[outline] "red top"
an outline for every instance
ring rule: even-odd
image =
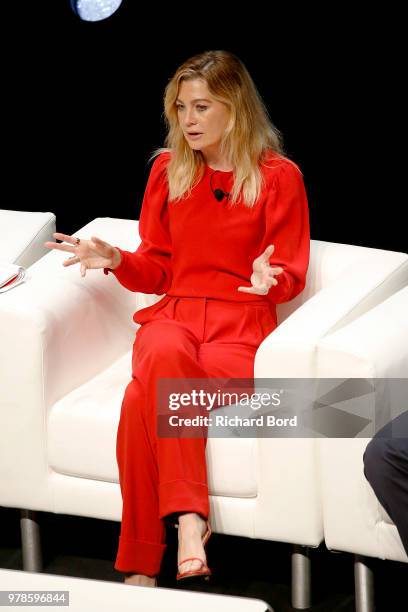
[[[176,203],[168,201],[167,165],[170,158],[170,152],[163,152],[155,159],[151,169],[144,196],[139,223],[140,245],[134,253],[118,248],[122,257],[121,264],[112,272],[123,286],[132,291],[162,295],[217,298],[221,300],[248,301],[270,300],[273,304],[285,302],[292,299],[304,289],[309,259],[310,240],[308,206],[302,175],[297,165],[272,152],[267,163],[272,168],[261,167],[267,183],[253,209],[241,204],[231,207],[225,197],[219,203],[210,189],[210,178],[213,173],[212,190],[220,188],[225,192],[231,192],[233,184],[233,172],[216,172],[207,165],[202,179],[189,198]],[[284,271],[275,277],[278,284],[270,288],[267,295],[262,296],[236,290],[240,286],[251,286],[252,262],[271,244],[276,246],[270,258],[270,266],[281,266]]]

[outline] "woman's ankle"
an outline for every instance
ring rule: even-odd
[[[206,523],[206,519],[201,516],[200,514],[196,513],[185,513],[179,517],[179,534],[187,532],[195,531],[198,527],[201,531]]]
[[[157,586],[157,576],[149,576],[141,574],[127,573],[126,572],[124,582],[128,584],[138,585],[145,586]]]

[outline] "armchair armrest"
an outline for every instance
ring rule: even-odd
[[[408,255],[404,253],[382,251],[373,249],[371,255],[350,265],[334,282],[320,290],[303,304],[278,326],[259,346],[255,359],[255,377],[300,377],[319,376],[316,349],[317,344],[323,337],[345,326],[408,284]]]
[[[351,323],[322,338],[318,345],[318,355],[319,367],[323,377],[342,377],[369,376],[375,378],[408,378],[408,320],[407,316],[408,308],[408,286],[406,286]],[[358,361],[360,365],[359,372],[356,366]]]
[[[0,230],[1,234],[0,247],[0,259],[27,268],[49,251],[44,245],[44,241],[53,240],[52,235],[55,230],[56,218],[52,212],[37,212],[6,210],[0,208]]]
[[[0,326],[1,334],[0,355],[3,380],[10,380],[25,373],[32,376],[38,365],[43,382],[44,400],[48,406],[106,368],[131,348],[137,326],[133,323],[132,316],[137,307],[137,296],[123,288],[114,277],[107,277],[102,270],[88,270],[85,278],[81,277],[78,266],[63,267],[62,262],[69,256],[65,252],[51,251],[27,270],[26,282],[1,296],[0,307]],[[125,242],[138,236],[136,222],[116,219],[97,219],[74,234],[88,238],[94,233],[109,241]],[[35,345],[38,352],[27,357],[27,351],[31,353]],[[16,367],[12,369],[12,361]]]
[[[259,346],[255,359],[255,378],[316,378],[326,376],[336,377],[345,375],[337,370],[337,357],[331,363],[332,369],[325,368],[327,353],[323,355],[321,351],[325,340],[333,342],[336,336],[339,341],[342,333],[360,323],[359,317],[380,317],[381,308],[386,307],[386,302],[376,306],[408,283],[408,256],[402,253],[387,253],[385,257],[380,257],[385,252],[374,252],[369,258],[365,258],[346,269],[335,281],[318,292],[283,321]],[[254,526],[256,537],[263,537],[268,530],[267,525],[277,525],[275,537],[279,540],[313,546],[317,546],[323,539],[322,495],[318,459],[319,446],[315,439],[298,437],[295,430],[290,438],[258,438],[256,447],[258,472],[258,488],[256,520]],[[380,351],[381,340],[379,336],[378,347]],[[276,491],[281,492],[276,500]],[[282,525],[282,515],[286,519]]]
[[[323,502],[326,546],[331,549],[406,562],[407,558],[399,539],[396,529],[381,506],[364,474],[363,456],[365,448],[373,435],[384,425],[406,410],[406,382],[400,387],[398,382],[384,380],[386,392],[383,397],[382,381],[378,380],[379,401],[373,411],[367,415],[370,421],[358,434],[356,438],[319,439],[318,444],[319,467]],[[408,321],[407,317],[408,303],[408,285],[348,325],[323,338],[318,344],[318,362],[322,377],[336,378],[408,379]]]
[[[47,500],[44,506],[49,507],[51,491],[46,490],[47,457],[46,426],[48,411],[55,402],[105,369],[131,349],[137,327],[131,318],[137,307],[137,294],[125,290],[113,276],[107,277],[102,270],[88,270],[85,278],[81,277],[78,266],[63,267],[62,263],[67,257],[67,253],[53,250],[28,268],[25,282],[0,296],[0,379],[2,392],[0,402],[0,429],[2,436],[0,447],[0,482],[13,484],[14,479],[25,482],[27,497],[32,486],[36,492],[34,496],[40,509],[45,495]],[[97,219],[74,234],[86,239],[97,235],[113,244],[123,244],[124,248],[132,249],[138,238],[137,222],[118,219]],[[41,477],[44,482],[44,491],[40,485]]]

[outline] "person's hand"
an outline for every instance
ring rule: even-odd
[[[262,295],[266,295],[272,285],[277,285],[278,281],[273,277],[283,272],[282,267],[276,267],[272,268],[269,263],[269,258],[272,254],[274,250],[274,245],[269,245],[262,254],[253,261],[253,272],[250,279],[252,286],[248,287],[242,286],[238,287],[238,291]]]
[[[53,242],[45,242],[44,245],[49,248],[69,252],[75,254],[63,262],[62,266],[69,266],[77,263],[81,263],[80,271],[83,278],[86,274],[87,269],[112,268],[112,270],[119,266],[121,259],[120,251],[108,243],[94,236],[89,240],[80,239],[79,244],[77,238],[57,232],[52,235],[57,239],[62,240],[70,244],[55,243]]]

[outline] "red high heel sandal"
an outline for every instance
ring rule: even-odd
[[[188,581],[189,579],[198,578],[202,578],[206,581],[208,581],[211,575],[211,571],[205,562],[201,558],[194,557],[190,558],[187,558],[180,562],[177,567],[179,567],[186,562],[193,560],[197,560],[201,562],[201,567],[198,569],[182,572],[177,573],[176,577],[177,581],[182,580]],[[207,529],[205,533],[202,538],[202,542],[204,549],[208,541],[212,532],[210,526],[209,522],[207,520]]]

